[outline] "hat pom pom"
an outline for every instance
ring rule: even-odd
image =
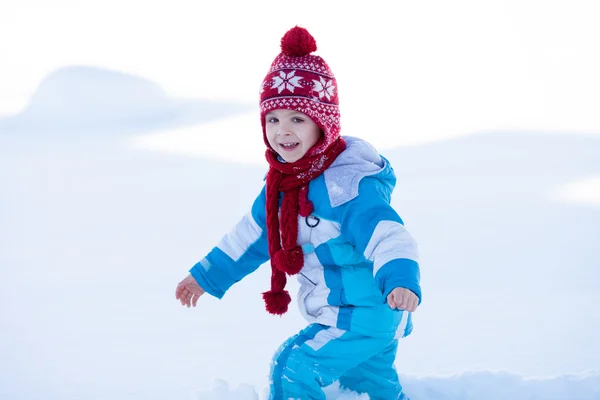
[[[307,29],[296,26],[285,33],[285,34],[281,40],[281,48],[283,53],[288,56],[298,57],[307,55],[317,50],[316,42]]]
[[[266,310],[271,314],[278,315],[282,315],[287,312],[288,306],[291,302],[291,298],[288,291],[284,290],[280,292],[268,291],[263,293],[263,298],[265,302]]]

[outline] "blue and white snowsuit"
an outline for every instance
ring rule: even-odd
[[[298,300],[300,311],[309,323],[308,327],[284,343],[274,356],[271,371],[271,399],[326,399],[322,389],[339,379],[341,386],[360,392],[367,392],[371,399],[390,400],[404,398],[394,365],[398,338],[406,336],[412,331],[411,313],[390,309],[385,298],[396,287],[408,288],[421,298],[417,245],[390,204],[391,194],[396,181],[394,172],[388,161],[382,157],[366,141],[346,136],[347,147],[324,173],[309,183],[308,195],[314,206],[314,213],[307,218],[299,217],[298,243],[305,252],[304,265],[298,276],[300,285]],[[202,288],[211,295],[221,298],[230,286],[252,272],[269,259],[266,224],[265,193],[264,187],[250,211],[220,243],[190,271]]]

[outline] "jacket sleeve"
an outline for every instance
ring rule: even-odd
[[[421,302],[420,274],[419,265],[419,253],[417,245],[414,239],[405,227],[403,221],[390,204],[390,193],[382,188],[375,178],[366,177],[362,179],[359,188],[359,195],[352,200],[340,206],[341,233],[344,238],[354,245],[357,252],[373,263],[373,272],[376,283],[385,297],[396,287],[407,288],[416,294]]]
[[[254,271],[261,265],[269,259],[266,226],[265,195],[265,187],[255,201],[250,212],[243,217],[232,230],[221,239],[217,246],[212,249],[208,255],[192,267],[190,272],[201,287],[208,293],[218,298],[222,298],[226,291],[235,283]]]

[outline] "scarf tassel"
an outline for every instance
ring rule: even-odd
[[[286,313],[288,309],[288,306],[291,302],[291,297],[288,291],[284,290],[287,279],[285,273],[274,268],[272,269],[271,284],[271,290],[263,293],[263,298],[265,302],[266,310],[271,314],[278,315],[282,315]]]
[[[284,250],[282,249],[276,252],[273,261],[277,269],[290,275],[295,275],[302,269],[304,260],[304,255],[301,247],[296,245],[293,249],[289,250]]]
[[[288,309],[288,306],[291,302],[291,297],[288,291],[284,290],[280,292],[275,292],[271,290],[263,293],[263,298],[265,302],[266,310],[271,314],[278,315],[282,315],[286,313]]]

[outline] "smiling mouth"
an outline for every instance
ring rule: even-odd
[[[300,143],[281,143],[280,145],[283,149],[288,150],[292,150],[296,148],[299,144]]]

